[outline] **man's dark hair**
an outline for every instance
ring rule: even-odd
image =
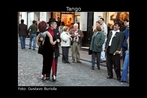
[[[25,20],[21,19],[21,23],[24,23],[24,21]]]
[[[103,21],[104,21],[104,18],[99,18]]]
[[[121,27],[121,23],[119,22],[115,22],[114,25],[119,25],[117,26]]]
[[[33,20],[33,24],[36,23],[36,20]]]

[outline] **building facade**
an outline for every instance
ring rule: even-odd
[[[28,28],[31,25],[33,20],[35,20],[39,21],[43,20],[47,22],[51,17],[55,18],[57,21],[58,17],[60,18],[62,22],[64,22],[66,26],[70,26],[71,23],[79,23],[80,30],[82,30],[84,34],[84,37],[82,42],[82,46],[85,47],[89,47],[92,34],[93,34],[93,29],[97,26],[95,25],[97,20],[99,20],[100,17],[103,17],[105,21],[106,24],[110,23],[112,25],[115,23],[113,22],[117,17],[121,18],[119,20],[122,22],[127,19],[128,21],[129,19],[129,12],[18,12],[18,20],[19,22],[17,23],[20,23],[20,20],[23,19],[24,19],[24,23],[27,24]]]

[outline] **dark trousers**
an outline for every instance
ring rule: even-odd
[[[54,74],[56,77],[57,75],[57,69],[58,61],[58,57],[55,56],[55,52],[53,52],[52,65],[51,63],[52,71],[52,78]],[[50,72],[49,75],[47,76],[50,76]],[[53,62],[54,59],[54,64]]]
[[[126,47],[122,47],[122,55],[123,63],[125,58],[127,48]]]
[[[108,47],[107,51],[106,55],[107,53],[107,58],[106,62],[107,66],[108,76],[113,77],[113,70],[111,69],[113,69],[112,65],[114,65],[114,68],[117,78],[120,78],[121,77],[120,70],[120,54],[118,54],[114,55],[109,53],[110,49],[110,47]]]
[[[43,55],[43,63],[42,74],[47,74],[45,75],[50,76],[50,74],[52,63],[52,57],[48,55]]]
[[[58,61],[58,57],[55,57],[55,76],[57,76],[57,67]]]
[[[100,68],[100,60],[101,52],[92,52],[92,65],[94,68],[95,64],[95,59],[97,59],[97,67]]]
[[[69,51],[69,47],[62,47],[62,61],[63,63],[68,62],[68,57]]]

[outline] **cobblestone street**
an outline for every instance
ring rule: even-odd
[[[62,54],[59,58],[58,63],[58,69],[57,78],[56,82],[48,81],[42,81],[40,77],[41,77],[42,67],[42,57],[41,55],[37,53],[37,48],[36,50],[28,49],[29,48],[26,44],[26,49],[21,49],[20,47],[20,43],[18,43],[18,86],[129,86],[129,84],[127,83],[122,83],[116,80],[115,72],[114,75],[114,79],[107,79],[107,72],[106,67],[102,66],[101,65],[101,70],[97,70],[96,66],[95,69],[96,70],[91,70],[91,64],[90,62],[82,61],[82,64],[75,63],[65,64],[61,62],[61,60]],[[69,61],[71,58],[72,57],[69,57]]]

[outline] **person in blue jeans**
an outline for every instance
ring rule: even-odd
[[[25,49],[25,40],[28,32],[27,31],[27,26],[28,25],[24,24],[24,20],[22,18],[21,22],[18,27],[18,31],[20,39],[21,49]]]
[[[124,63],[124,61],[126,52],[125,54],[125,50],[126,51],[128,47],[127,40],[129,36],[129,21],[125,21],[124,23],[126,27],[127,28],[123,31],[124,35],[124,39],[122,47],[122,57]]]
[[[29,49],[31,49],[32,45],[32,40],[33,42],[33,50],[35,50],[36,46],[36,41],[37,33],[38,27],[37,29],[36,21],[34,20],[32,25],[29,27],[28,31],[30,32],[30,36]]]
[[[126,50],[125,59],[124,58],[123,68],[122,75],[121,82],[127,82],[128,78],[128,74],[129,60],[129,37],[127,40],[128,46],[128,50]]]

